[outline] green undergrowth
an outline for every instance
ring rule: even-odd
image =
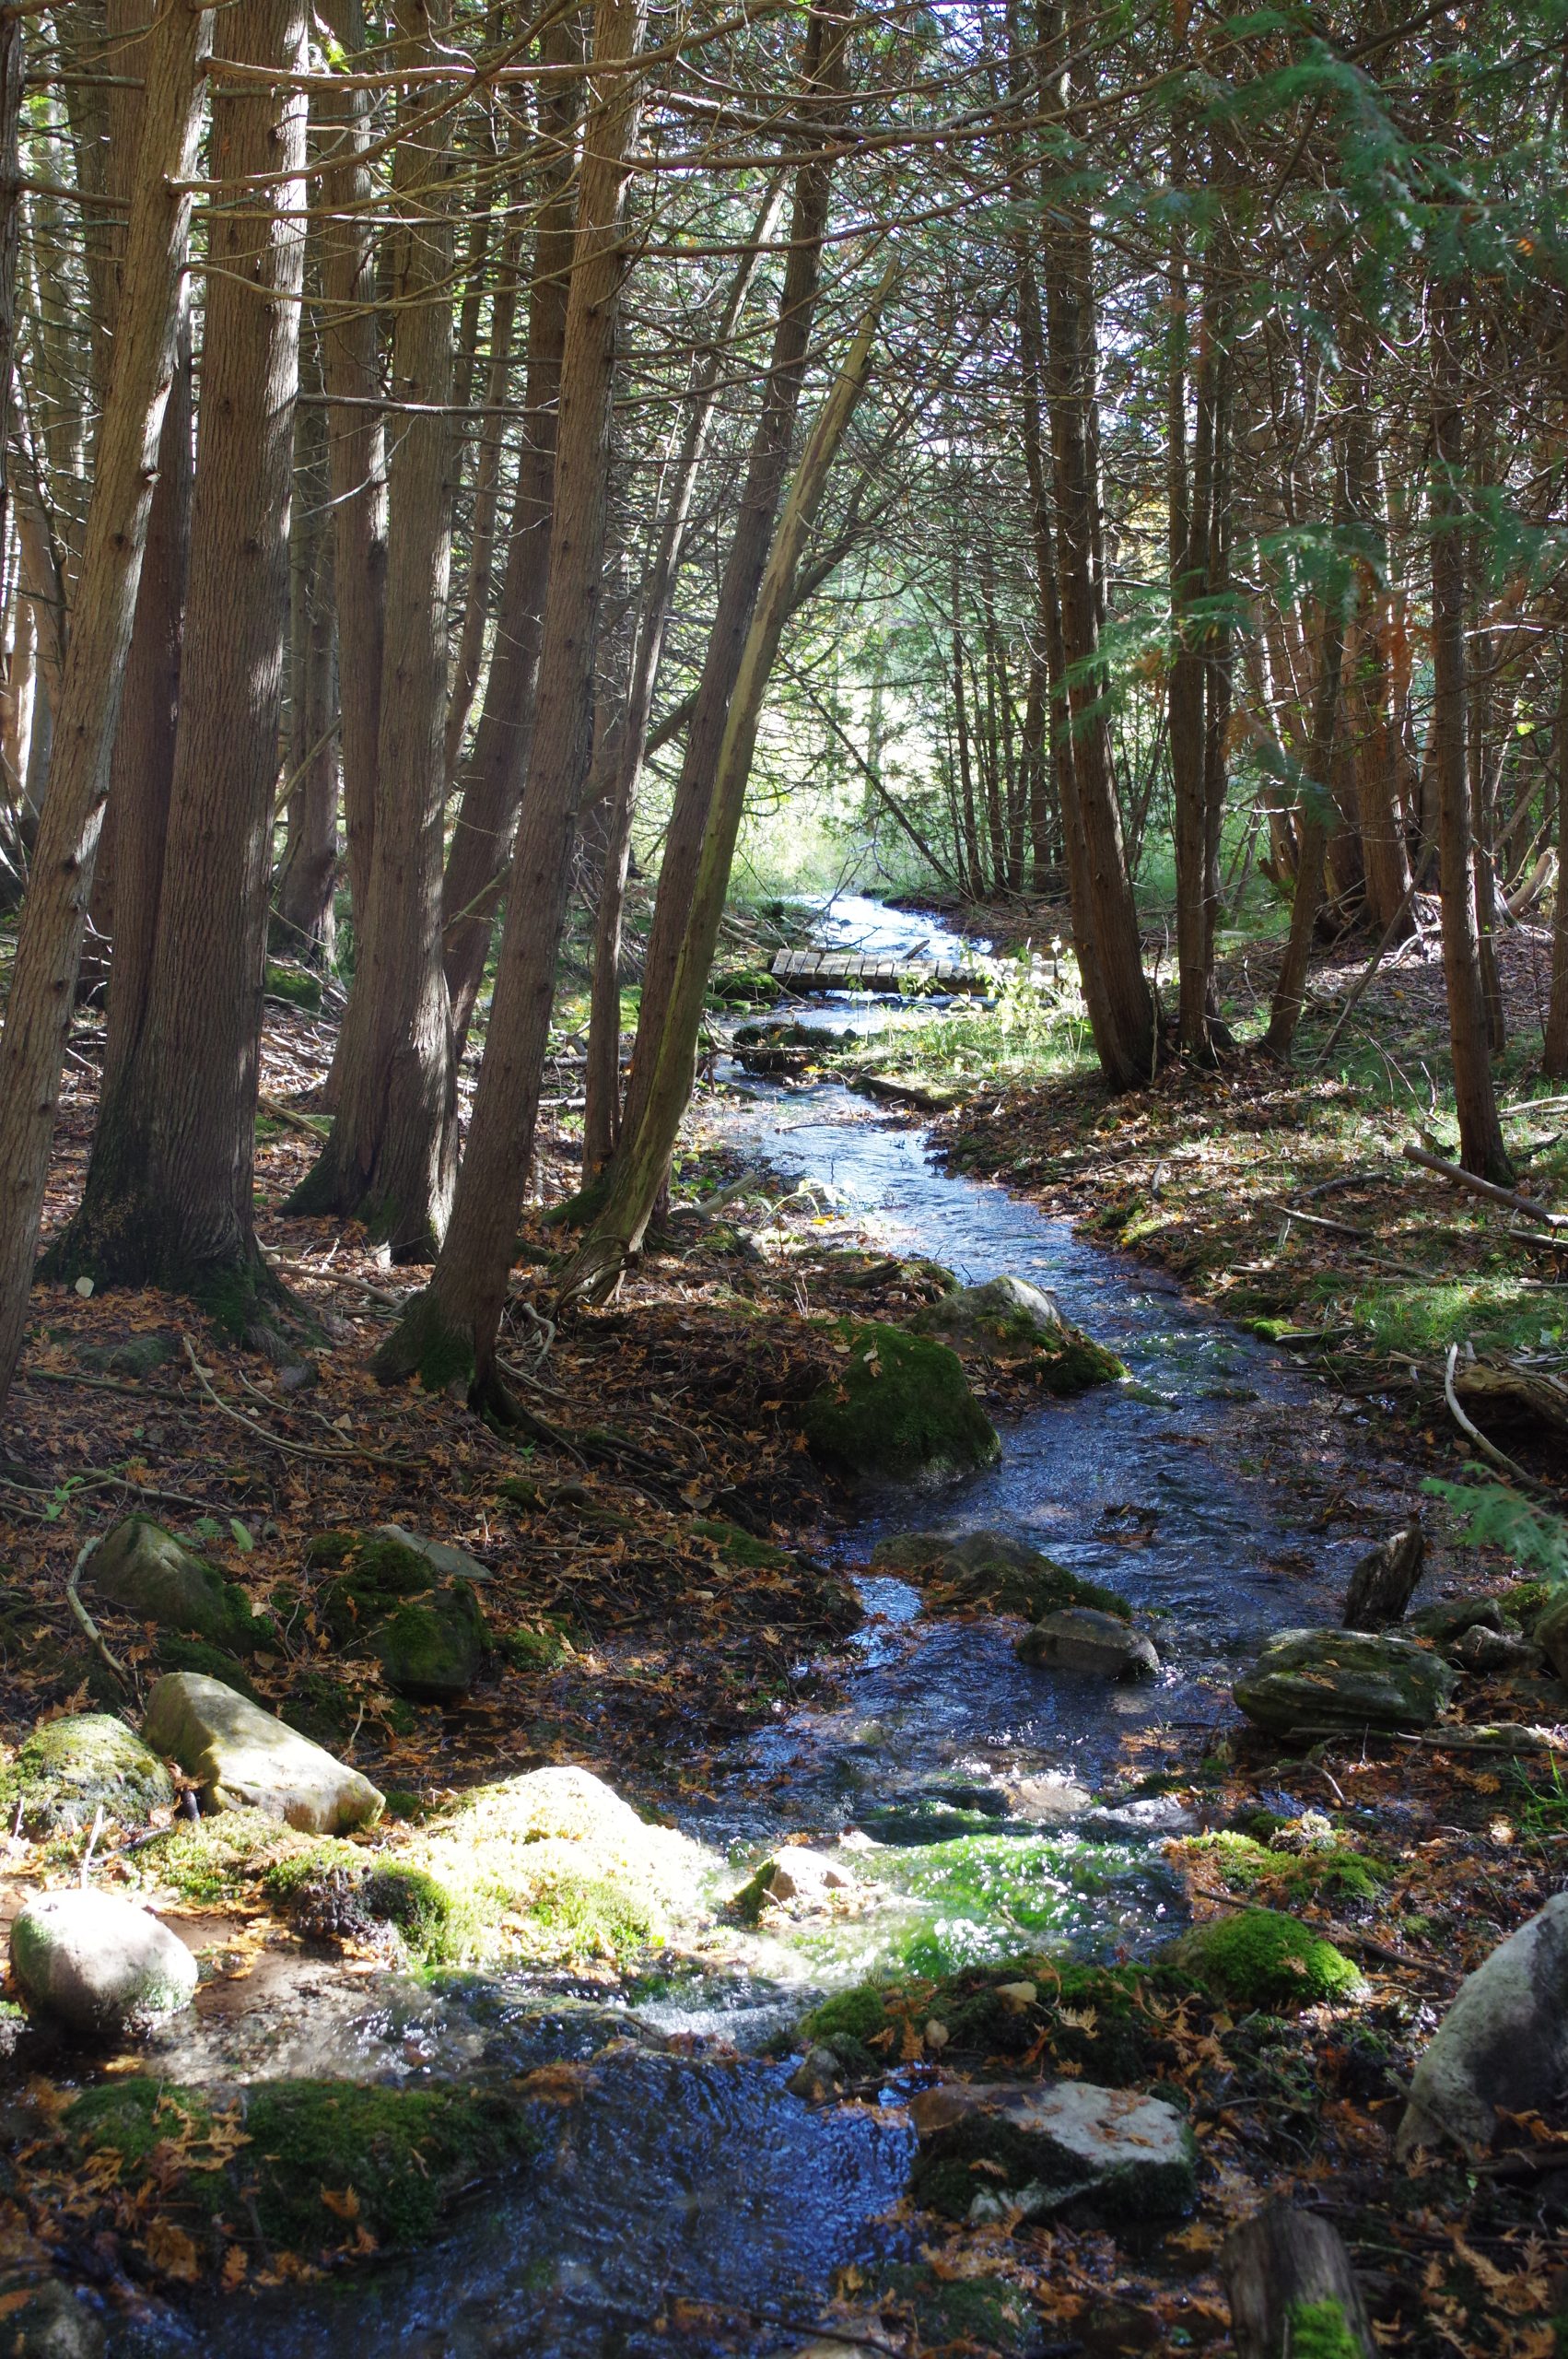
[[[480,2181],[525,2164],[538,2142],[509,2093],[451,2088],[397,2088],[307,2081],[254,2083],[228,2097],[210,2090],[172,2087],[153,2079],[127,2078],[85,2093],[66,2111],[63,2128],[75,2161],[91,2165],[94,2182],[134,2234],[149,2216],[164,2232],[151,2243],[154,2265],[184,2279],[216,2269],[233,2243],[270,2260],[285,2250],[311,2262],[418,2247],[443,2232],[455,2200]],[[166,2233],[172,2224],[189,2240],[190,2255]]]

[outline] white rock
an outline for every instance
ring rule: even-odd
[[[823,1903],[833,1892],[853,1888],[857,1878],[844,1864],[826,1855],[802,1848],[790,1847],[779,1853],[765,1886],[770,1898],[778,1902]]]
[[[1017,2212],[1041,2218],[1080,2199],[1092,2198],[1109,2217],[1134,2219],[1176,2216],[1188,2209],[1196,2197],[1196,2152],[1188,2127],[1173,2107],[1133,2091],[1106,2089],[1082,2081],[1031,2085],[944,2084],[919,2094],[909,2107],[923,2157],[987,2158],[988,2132],[995,2128],[998,2165],[1021,2180],[1016,2186],[993,2181],[977,2191],[967,2216],[982,2221]]]
[[[250,1806],[309,1834],[339,1834],[375,1824],[382,1814],[383,1796],[367,1778],[223,1683],[201,1674],[182,1672],[160,1678],[152,1690],[144,1721],[143,1739],[156,1751],[174,1760],[199,1785],[204,1807],[210,1811]]]
[[[128,1900],[89,1888],[38,1894],[24,1904],[12,1928],[9,1956],[18,1983],[29,2001],[82,2033],[108,2033],[187,2005],[197,1985],[195,1956],[158,1919]]]
[[[1397,2151],[1400,2158],[1446,2139],[1473,2152],[1491,2143],[1499,2111],[1533,2111],[1568,2078],[1568,1892],[1557,1895],[1492,1954],[1463,1983],[1413,2072],[1410,2103],[1398,2133]]]

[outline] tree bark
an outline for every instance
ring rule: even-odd
[[[1100,557],[1096,330],[1093,282],[1092,228],[1080,200],[1047,190],[1049,213],[1045,240],[1047,389],[1055,486],[1056,549],[1072,750],[1073,795],[1083,858],[1073,865],[1086,900],[1082,927],[1084,954],[1097,969],[1097,989],[1086,996],[1103,1075],[1115,1091],[1148,1084],[1155,1068],[1157,1048],[1153,997],[1143,970],[1135,903],[1127,868],[1100,675],[1103,610]],[[1088,38],[1081,0],[1045,0],[1041,14],[1047,51],[1074,137],[1081,135],[1067,54],[1082,55]]]
[[[337,834],[339,787],[333,573],[333,539],[331,520],[325,405],[313,401],[301,403],[296,417],[296,499],[290,557],[287,839],[275,886],[275,934],[287,956],[329,965],[335,939],[334,895],[338,860]],[[310,393],[319,392],[319,360],[310,372]],[[301,381],[306,381],[306,361],[302,346]]]
[[[1328,785],[1339,712],[1345,628],[1343,593],[1337,583],[1325,592],[1307,771],[1299,804],[1299,856],[1290,931],[1262,1046],[1282,1061],[1290,1058],[1304,1003],[1309,957],[1323,894],[1332,800]]]
[[[1442,933],[1456,1098],[1463,1168],[1501,1185],[1512,1182],[1512,1168],[1504,1144],[1491,1063],[1480,959],[1470,796],[1466,744],[1466,516],[1461,364],[1457,347],[1459,308],[1457,293],[1439,289],[1432,323],[1433,433],[1432,557],[1433,754],[1438,798]]]
[[[696,883],[719,754],[789,470],[792,436],[809,355],[831,194],[833,165],[825,153],[802,165],[796,178],[786,265],[763,405],[755,428],[733,537],[728,554],[666,834],[654,912],[645,954],[642,994],[626,1107],[626,1128],[634,1133],[642,1119]],[[805,115],[835,105],[845,85],[850,19],[841,11],[846,0],[813,6],[806,23],[797,111]]]
[[[378,808],[366,900],[357,916],[357,960],[336,1064],[337,1109],[331,1140],[290,1202],[295,1212],[358,1215],[397,1262],[431,1261],[445,1229],[457,1165],[456,1091],[450,1004],[441,952],[441,854],[446,791],[445,736],[454,439],[445,411],[452,388],[452,325],[446,292],[453,257],[448,149],[409,137],[396,148],[392,197],[399,217],[392,266],[393,398],[406,405],[390,466],[384,646],[377,764]],[[399,0],[393,11],[400,59],[437,64],[447,17],[445,0]],[[426,104],[423,85],[407,85],[399,111],[418,114]]]
[[[588,802],[603,798],[608,804],[596,924],[585,1083],[583,1178],[590,1181],[607,1165],[618,1143],[621,1122],[619,1060],[621,944],[638,782],[645,756],[654,693],[703,454],[708,444],[729,348],[780,208],[783,183],[776,182],[767,194],[751,240],[738,262],[712,336],[694,360],[685,426],[664,487],[664,511],[657,546],[644,586],[625,707],[607,737],[602,777],[591,780]]]
[[[690,1091],[706,991],[719,933],[766,689],[791,604],[796,570],[842,440],[869,376],[876,332],[895,278],[891,265],[860,327],[809,439],[777,527],[757,594],[722,736],[688,922],[680,948],[645,1108],[635,1133],[629,1126],[615,1161],[610,1193],[564,1283],[565,1298],[603,1294],[615,1283],[628,1257],[638,1249],[661,1190]]]
[[[335,160],[321,180],[322,305],[319,328],[328,423],[340,700],[340,755],[346,866],[357,927],[367,905],[375,820],[383,651],[387,515],[386,435],[379,402],[381,393],[373,179],[363,158],[372,140],[372,95],[352,88],[321,100],[322,139]],[[351,55],[364,49],[362,0],[325,0],[323,12],[343,46]]]
[[[552,85],[543,104],[545,135],[557,158],[548,176],[534,240],[525,371],[523,438],[486,689],[446,864],[443,890],[445,962],[456,1053],[462,1056],[490,946],[493,922],[508,871],[531,750],[551,553],[557,426],[576,211],[572,127],[579,99],[568,81]],[[556,17],[542,38],[542,56],[556,66],[576,63],[581,54],[571,18]]]
[[[201,112],[201,63],[210,38],[212,12],[164,0],[148,47],[143,101],[145,158],[127,228],[124,293],[128,329],[116,342],[101,420],[84,562],[90,594],[83,598],[67,651],[51,781],[0,1039],[0,1406],[6,1401],[23,1339],[64,1045],[108,781],[118,698],[133,628],[165,408],[175,367],[176,325],[193,199],[181,185],[193,171]]]
[[[1553,926],[1550,994],[1543,1043],[1543,1070],[1553,1078],[1568,1078],[1568,662],[1563,663],[1560,677],[1556,728],[1558,858]]]
[[[1360,2289],[1341,2239],[1329,2223],[1283,2203],[1274,2203],[1233,2232],[1222,2251],[1220,2266],[1230,2298],[1233,2339],[1238,2359],[1291,2359],[1299,2346],[1301,2312],[1316,2313],[1322,2321],[1324,2347],[1340,2349],[1346,2341],[1365,2359],[1375,2359],[1375,2349]],[[1336,2325],[1341,2331],[1338,2345],[1329,2339]]]
[[[495,1376],[496,1342],[532,1156],[578,812],[591,757],[595,642],[612,438],[611,396],[620,286],[626,270],[623,210],[641,93],[637,74],[612,70],[594,84],[585,127],[560,384],[558,443],[533,754],[518,839],[492,1008],[471,1128],[448,1232],[427,1286],[411,1305],[374,1362],[383,1382],[417,1373],[431,1389],[472,1372],[475,1401],[505,1409],[505,1395]],[[648,0],[595,0],[592,63],[624,67],[640,48]]]
[[[188,604],[163,889],[146,1018],[115,1097],[103,1100],[80,1213],[50,1257],[57,1272],[134,1285],[158,1283],[195,1294],[238,1332],[267,1283],[253,1236],[252,1199],[257,1066],[287,600],[290,497],[304,232],[305,98],[293,88],[254,83],[213,94],[213,152],[233,182],[258,181],[258,195],[216,208],[212,220]],[[224,18],[225,53],[287,76],[303,68],[307,0],[236,0]]]

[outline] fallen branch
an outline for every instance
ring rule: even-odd
[[[1568,1215],[1548,1213],[1539,1203],[1514,1191],[1497,1185],[1467,1171],[1462,1167],[1407,1143],[1402,1151],[1406,1158],[1457,1185],[1487,1199],[1543,1222],[1550,1228],[1568,1228]]]
[[[424,1463],[423,1460],[395,1457],[353,1448],[333,1448],[298,1442],[281,1436],[218,1395],[197,1357],[187,1335],[181,1334],[181,1343],[188,1360],[208,1402],[222,1413],[247,1428],[270,1446],[287,1454],[331,1463],[368,1463],[404,1472]]]
[[[304,1133],[319,1144],[330,1135],[330,1119],[323,1117],[312,1119],[287,1107],[269,1096],[258,1094],[258,1109],[270,1118]]]
[[[1529,1489],[1542,1489],[1514,1460],[1491,1442],[1478,1428],[1465,1412],[1458,1399],[1455,1380],[1458,1346],[1451,1343],[1447,1352],[1445,1371],[1445,1391],[1447,1404],[1457,1424],[1489,1461]]]
[[[66,1598],[75,1617],[89,1642],[113,1675],[127,1688],[135,1687],[130,1672],[108,1647],[96,1623],[80,1598],[77,1585],[86,1564],[99,1545],[102,1536],[95,1534],[86,1542],[76,1556],[66,1585]]]

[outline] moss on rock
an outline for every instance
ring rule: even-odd
[[[300,1862],[298,1873],[317,1872],[325,1854],[352,1853],[352,1847],[334,1839],[311,1837],[255,1809],[232,1809],[198,1821],[180,1825],[136,1854],[136,1870],[146,1882],[170,1889],[184,1899],[205,1907],[237,1900],[260,1881],[265,1889],[270,1873],[282,1871],[285,1862]]]
[[[982,1531],[961,1534],[898,1533],[878,1543],[872,1553],[872,1565],[898,1567],[918,1576],[929,1609],[939,1613],[972,1609],[1015,1614],[1036,1623],[1053,1611],[1079,1604],[1130,1620],[1131,1607],[1117,1592],[1075,1573],[1050,1557],[1005,1533]]]
[[[958,1289],[922,1308],[911,1320],[912,1332],[946,1340],[961,1356],[1009,1366],[1025,1365],[1032,1379],[1048,1392],[1065,1397],[1123,1377],[1127,1371],[1118,1358],[1064,1320],[1053,1296],[1025,1281],[1004,1275],[980,1285]]]
[[[467,1580],[442,1579],[421,1552],[384,1533],[333,1532],[313,1539],[307,1553],[313,1565],[341,1568],[321,1599],[322,1617],[333,1640],[348,1653],[368,1653],[380,1662],[384,1679],[396,1693],[414,1701],[451,1702],[469,1693],[488,1649],[488,1636],[476,1592]]]
[[[1351,2000],[1363,1988],[1359,1970],[1336,1946],[1292,1917],[1266,1909],[1249,1909],[1193,1927],[1164,1954],[1201,1985],[1233,2004],[1253,2009],[1296,2012],[1308,2005]]]
[[[75,1832],[90,1825],[98,1809],[117,1824],[146,1825],[155,1810],[172,1804],[174,1788],[163,1762],[117,1719],[106,1714],[79,1714],[47,1722],[23,1742],[10,1765],[0,1773],[0,1813],[12,1821],[20,1808],[22,1828],[30,1834]]]
[[[973,1394],[957,1356],[945,1345],[878,1321],[849,1330],[848,1355],[837,1381],[819,1390],[806,1403],[802,1423],[809,1446],[818,1457],[852,1473],[904,1479],[943,1478],[995,1462],[1000,1453],[1000,1438]]]
[[[276,1633],[269,1616],[256,1614],[247,1593],[162,1527],[144,1516],[132,1515],[108,1534],[93,1555],[86,1579],[104,1602],[170,1633],[198,1638],[240,1656],[276,1648]]]

